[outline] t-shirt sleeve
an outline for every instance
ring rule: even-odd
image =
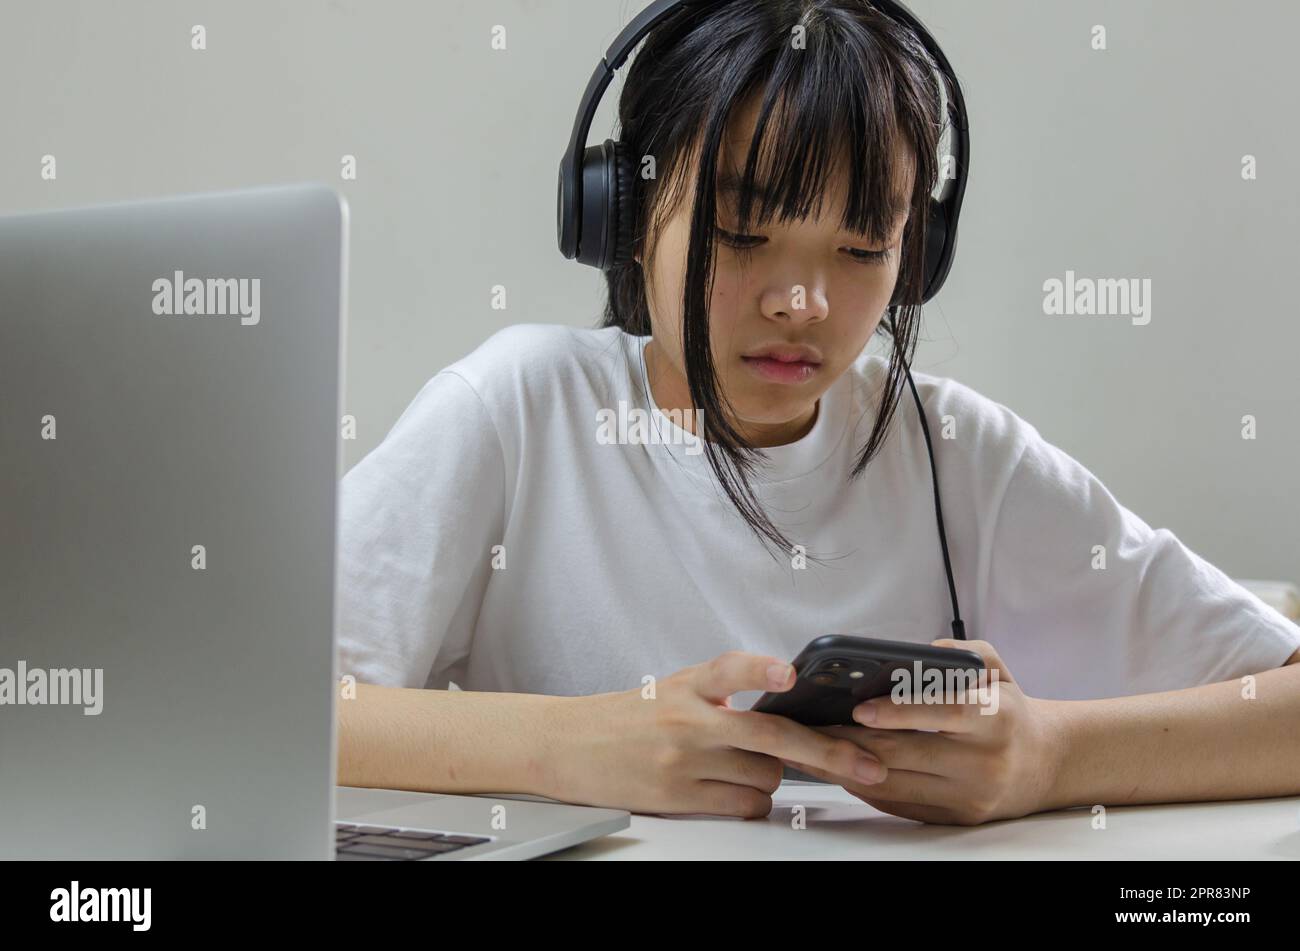
[[[1024,450],[1006,483],[993,525],[980,637],[997,646],[1013,675],[1028,694],[1058,699],[1086,699],[1163,691],[1234,679],[1282,665],[1300,645],[1300,628],[1191,550],[1166,528],[1155,529],[1119,503],[1091,472],[1024,422]]]
[[[403,687],[446,686],[447,672],[468,655],[472,632],[491,571],[491,548],[501,540],[504,522],[504,461],[498,432],[473,387],[455,371],[443,370],[426,383],[379,446],[346,474],[340,486],[338,579],[340,675],[353,674],[358,682]]]

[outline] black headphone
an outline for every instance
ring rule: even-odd
[[[565,257],[604,270],[631,263],[634,257],[635,179],[637,160],[621,142],[610,140],[587,148],[586,142],[596,110],[615,73],[650,30],[664,20],[686,8],[718,5],[732,0],[655,0],[618,35],[597,65],[580,101],[570,141],[560,163],[557,204],[559,250]],[[944,178],[940,194],[931,197],[925,240],[925,281],[921,304],[929,302],[943,286],[955,255],[958,223],[969,172],[969,128],[962,88],[942,49],[912,12],[898,0],[870,0],[872,7],[912,30],[933,58],[948,84],[940,91],[947,113],[955,178]],[[917,405],[930,459],[939,536],[954,616],[952,627],[954,639],[965,640],[946,541],[934,455],[924,410],[908,367],[907,378]]]

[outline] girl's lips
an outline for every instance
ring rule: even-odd
[[[772,382],[795,384],[805,382],[820,370],[821,364],[801,361],[786,362],[764,357],[758,358],[742,357],[742,361],[757,375]]]

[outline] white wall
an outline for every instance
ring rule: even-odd
[[[1010,407],[1094,471],[1123,503],[1234,575],[1300,579],[1296,357],[1300,349],[1293,285],[1297,214],[1292,38],[1300,32],[1300,6],[1275,0],[979,0],[914,0],[912,7],[938,37],[963,80],[972,122],[973,166],[956,266],[940,300],[929,307],[917,368],[957,378]],[[600,53],[645,0],[331,0],[327,2],[89,2],[6,0],[0,41],[4,128],[0,159],[0,212],[308,179],[333,182],[349,197],[353,218],[347,407],[359,420],[358,440],[347,444],[348,466],[374,447],[425,379],[506,324],[527,321],[594,325],[604,285],[598,272],[564,260],[555,247],[555,176],[579,95]],[[1042,282],[1071,268],[1081,276],[1151,278],[1153,320],[1044,317]],[[617,83],[597,118],[593,139],[610,134]],[[509,287],[509,310],[491,310],[488,291],[498,282]],[[359,179],[339,181],[340,156],[357,155]],[[39,160],[47,152],[57,157],[58,180],[41,181]],[[1108,28],[1109,50],[1089,49],[1094,24]],[[507,26],[508,50],[489,48],[492,25]],[[1242,181],[1241,158],[1258,156],[1259,180]],[[206,26],[208,50],[190,50],[190,27]],[[1257,440],[1239,436],[1246,413],[1258,418]]]

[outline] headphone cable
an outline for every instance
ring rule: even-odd
[[[904,366],[908,381],[916,403],[926,444],[932,475],[936,516],[945,570],[954,617],[952,623],[953,637],[958,640],[966,640],[964,624],[961,620],[942,515],[937,471],[932,444],[925,413],[916,387],[911,375],[909,364],[905,361]]]

